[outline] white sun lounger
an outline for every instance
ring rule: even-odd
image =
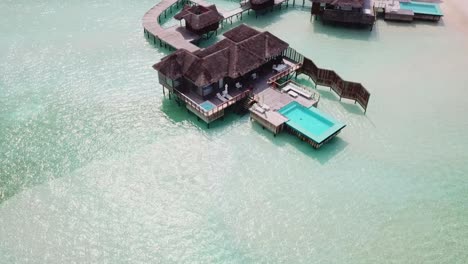
[[[265,110],[261,107],[258,105],[253,106],[256,107],[254,109],[258,112],[264,114],[265,112]]]
[[[228,99],[229,100],[233,99],[233,97],[227,93],[223,95],[225,96],[224,97]]]
[[[270,107],[268,105],[264,104],[263,103],[262,107],[265,111],[269,111],[270,109]]]
[[[217,93],[216,95],[218,99],[222,101],[222,102],[226,102],[227,100],[227,99],[223,97],[220,93]]]

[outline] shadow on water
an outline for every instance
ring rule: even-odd
[[[311,24],[312,22],[313,32],[316,34],[321,34],[340,39],[348,39],[366,41],[377,41],[379,36],[378,27],[376,26],[373,27],[372,32],[369,28],[357,27],[352,27],[335,24],[325,23],[319,20],[312,19]]]
[[[293,135],[286,132],[283,132],[275,136],[271,132],[264,128],[256,122],[251,122],[252,129],[271,142],[278,147],[283,147],[287,145],[291,145],[300,151],[307,156],[316,160],[321,164],[325,164],[342,151],[347,147],[348,143],[338,136],[332,139],[321,147],[320,149],[314,149],[312,146]]]
[[[444,21],[442,17],[441,20],[437,22],[438,21],[429,21],[419,20],[415,20],[411,22],[399,21],[395,21],[383,20],[383,23],[388,26],[394,27],[409,28],[416,28],[419,26],[424,26],[441,27],[441,28],[446,26]]]

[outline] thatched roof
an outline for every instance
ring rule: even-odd
[[[274,4],[274,0],[273,1],[271,0],[250,0],[250,3],[254,5],[261,5],[266,3],[270,1],[272,1]]]
[[[337,6],[350,6],[356,8],[362,8],[364,5],[364,0],[312,0],[310,1],[315,2],[329,4]]]
[[[191,53],[185,50],[181,49],[163,59],[152,67],[171,79],[176,79],[183,76],[198,86],[204,86],[215,82],[225,77],[237,78],[257,68],[267,62],[269,58],[279,55],[288,47],[287,43],[268,32],[260,32],[245,25],[241,25],[223,34],[226,38],[205,49]]]
[[[175,19],[180,20],[184,19],[193,29],[198,30],[202,29],[215,23],[218,23],[223,20],[223,16],[219,13],[215,5],[211,5],[206,7],[198,5],[192,6],[191,7],[187,5],[179,13],[174,16]]]

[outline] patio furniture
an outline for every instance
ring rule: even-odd
[[[286,64],[281,64],[277,65],[273,65],[273,70],[277,72],[280,72],[284,70],[288,67]]]
[[[265,110],[263,108],[256,104],[254,107],[256,107],[254,109],[258,112],[264,114],[265,112]]]
[[[298,94],[295,92],[290,90],[288,93],[291,97],[296,98],[298,97]]]
[[[223,97],[220,93],[217,93],[216,95],[218,99],[222,101],[222,102],[226,102],[227,100],[227,99]]]

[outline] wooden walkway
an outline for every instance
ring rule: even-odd
[[[142,20],[145,35],[151,40],[152,39],[155,45],[158,41],[160,46],[169,46],[175,49],[185,49],[191,52],[201,49],[193,43],[197,41],[202,37],[187,30],[183,27],[175,26],[167,28],[163,28],[160,23],[162,14],[166,19],[168,11],[171,12],[173,8],[178,8],[186,4],[195,5],[208,6],[213,4],[202,0],[163,0],[147,11]],[[240,5],[240,7],[232,10],[224,10],[218,7],[218,11],[224,18],[221,24],[230,21],[231,25],[234,17],[241,19],[244,12],[248,12],[251,10],[251,6],[249,2]],[[289,0],[275,0],[275,6],[280,6],[285,2],[287,6]]]

